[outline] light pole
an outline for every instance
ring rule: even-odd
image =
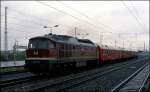
[[[125,49],[124,46],[124,39],[123,42],[123,49]]]
[[[115,49],[116,47],[117,41],[115,39]]]
[[[131,50],[132,52],[133,48],[132,50],[133,45],[132,45],[134,41],[128,41],[129,43],[129,50]]]
[[[77,33],[76,30],[77,32],[77,27],[75,27],[75,38],[77,38]]]
[[[102,46],[103,36],[103,32],[100,32],[100,43]]]
[[[4,45],[5,53],[5,59],[8,60],[8,37],[7,24],[7,11],[8,7],[5,7],[5,34],[4,32],[5,35],[5,39],[4,37],[5,41]]]
[[[52,28],[54,27],[58,27],[60,25],[56,25],[51,27],[45,26],[43,27],[46,28],[50,28],[50,32],[52,35]]]

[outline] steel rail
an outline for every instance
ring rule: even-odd
[[[119,66],[116,68],[112,67],[114,68],[109,70],[107,68],[106,70],[108,71],[103,72],[105,71],[99,71],[92,73],[79,76],[75,77],[73,77],[69,79],[64,80],[53,83],[45,83],[45,86],[43,83],[40,87],[40,85],[36,86],[36,88],[32,88],[32,86],[24,87],[24,91],[36,91],[41,90],[48,87],[51,91],[56,91],[54,92],[59,91],[63,91],[67,89],[69,89],[73,87],[77,86],[84,83],[85,82],[98,78],[99,78],[105,75],[106,74],[107,74],[113,71],[117,71],[121,69],[124,69],[122,68],[128,66],[126,65],[131,65],[132,64],[131,63],[128,63],[126,64],[125,64],[121,66]],[[134,62],[133,64],[137,63],[138,62]],[[64,86],[61,85],[63,84]],[[88,78],[85,78],[86,77]],[[77,81],[79,82],[76,82]],[[68,85],[65,85],[66,84]],[[19,92],[19,89],[18,90]]]
[[[55,81],[55,79],[50,79],[44,80],[44,83],[43,80],[38,81],[38,83],[34,83],[32,82],[36,81],[40,79],[37,79],[30,81],[30,79],[28,80],[29,79],[22,81],[18,82],[20,81],[14,83],[15,85],[16,83],[16,85],[20,83],[25,82],[27,83],[29,81],[32,83],[27,85],[26,85],[22,87],[19,87],[14,89],[10,89],[8,90],[21,91],[34,91],[42,89],[48,87],[54,87],[58,85],[60,85],[64,83],[71,82],[72,79],[72,81],[81,79],[85,77],[92,76],[95,74],[95,75],[99,73],[100,73],[102,74],[98,76],[98,77],[106,74],[112,71],[117,70],[118,70],[124,66],[124,67],[128,65],[137,63],[138,62],[142,62],[140,61],[147,59],[145,58],[146,59],[137,60],[131,63],[127,62],[123,62],[123,66],[122,63],[120,66],[120,62],[117,66],[117,64],[114,64],[112,67],[108,66],[108,68],[101,70],[103,69],[97,69],[95,73],[95,69],[94,72],[91,70],[90,69],[90,73],[87,73],[87,71],[85,72],[74,74],[67,76],[66,75],[64,79],[64,76],[60,81],[58,77]],[[107,69],[111,69],[113,70],[110,70],[104,73],[103,71],[109,70]],[[90,80],[96,77],[96,76],[92,78],[89,77],[89,80]],[[61,90],[66,89],[64,88],[66,87],[59,89]],[[118,68],[114,69],[111,68],[115,68],[116,67],[119,66]],[[87,80],[82,81],[84,82],[89,81]],[[9,86],[9,82],[8,84],[5,84]],[[70,85],[66,88],[69,88],[69,86],[71,87]],[[81,83],[76,83],[79,84]],[[8,86],[7,88],[9,88]]]
[[[10,86],[21,83],[31,80],[35,79],[36,78],[38,77],[36,76],[31,76],[29,77],[28,77],[16,79],[5,81],[1,81],[0,84],[1,89],[2,88]]]
[[[86,82],[90,82],[88,81],[93,80],[101,77],[105,75],[114,71],[119,71],[121,69],[125,69],[123,68],[127,66],[128,65],[124,65],[119,67],[118,67],[114,69],[112,69],[102,73],[100,72],[101,73],[96,73],[93,77],[93,74],[91,78],[91,76],[86,77],[88,78],[83,78],[86,80],[82,80],[76,83],[73,82],[72,86],[69,82],[69,85],[67,87],[63,87],[59,89],[58,87],[55,92],[62,92],[60,91],[65,92],[65,90],[72,88],[73,88],[80,85],[81,84],[85,83]],[[75,81],[77,80],[72,80]],[[134,64],[133,62],[132,64]],[[136,61],[136,63],[137,63],[137,62]],[[130,64],[129,63],[129,65],[130,65]]]
[[[117,92],[126,84],[135,77],[138,73],[144,69],[147,64],[148,63],[145,64],[135,72],[123,81],[120,83],[115,87],[110,91],[112,92]]]
[[[144,88],[144,86],[148,80],[149,76],[150,78],[150,72],[146,77],[142,85],[138,91],[139,92],[143,92]],[[149,67],[150,69],[150,64]]]

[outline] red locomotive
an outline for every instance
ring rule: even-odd
[[[102,62],[110,61],[120,59],[126,59],[136,57],[136,52],[130,51],[121,50],[113,49],[106,47],[99,46],[87,39],[78,39],[70,36],[62,35],[54,35],[50,34],[48,35],[35,37],[30,39],[29,41],[28,48],[26,51],[26,53],[25,68],[26,68],[30,71],[36,73],[48,73],[55,70],[56,68],[61,67],[67,66],[68,67],[80,67],[90,65],[99,64]]]

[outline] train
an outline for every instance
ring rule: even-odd
[[[49,73],[50,73],[58,69],[59,68],[69,67],[74,68],[80,67],[87,66],[99,65],[106,62],[114,62],[118,60],[125,59],[137,58],[137,52],[135,51],[129,51],[119,48],[118,49],[109,47],[104,45],[105,46],[99,45],[97,44],[88,39],[80,39],[72,36],[64,35],[46,34],[47,35],[33,37],[29,39],[28,47],[26,50],[25,69],[26,69],[31,72],[37,74],[44,73],[42,74]]]

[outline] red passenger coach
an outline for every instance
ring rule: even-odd
[[[110,61],[117,60],[121,58],[120,55],[120,53],[121,55],[120,50],[108,47],[109,46],[100,46],[99,49],[99,58],[100,62],[105,62]]]
[[[116,48],[118,49],[106,46],[100,46],[98,47],[99,53],[99,60],[101,63],[106,62],[110,61],[109,62],[120,60],[123,59],[121,60],[125,59],[129,59],[132,58],[137,57],[137,55],[135,51],[130,51],[124,50],[120,48]]]

